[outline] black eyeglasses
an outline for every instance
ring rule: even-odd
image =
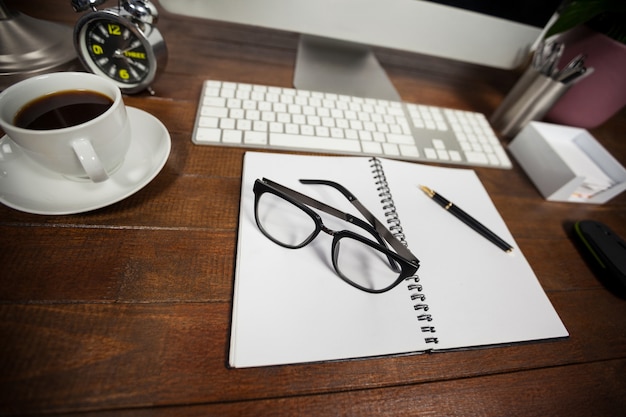
[[[331,186],[339,191],[352,203],[368,222],[358,218],[268,179],[256,179],[254,186],[255,200],[255,218],[257,225],[264,235],[277,244],[284,247],[294,249],[302,248],[314,240],[321,231],[333,236],[331,252],[333,265],[338,275],[349,284],[361,290],[371,293],[381,293],[392,289],[405,279],[414,276],[419,266],[419,260],[368,210],[344,187],[332,181],[318,180],[299,180],[306,184],[317,184]],[[374,238],[373,240],[348,230],[335,231],[325,226],[320,216],[309,207],[317,209],[361,228]]]

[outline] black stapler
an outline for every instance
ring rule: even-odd
[[[612,231],[609,227],[599,221],[585,220],[575,223],[574,227],[577,235],[591,255],[591,259],[596,263],[597,268],[606,280],[607,284],[621,292],[626,291],[626,242]]]

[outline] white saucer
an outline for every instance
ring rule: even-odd
[[[6,136],[0,138],[0,202],[15,209],[29,213],[49,215],[59,215],[79,213],[94,210],[120,201],[140,190],[152,180],[161,170],[167,161],[171,147],[170,135],[164,125],[152,115],[136,108],[127,107],[128,114],[133,134],[129,150],[123,163],[108,180],[98,183],[69,179],[38,165],[29,158]]]

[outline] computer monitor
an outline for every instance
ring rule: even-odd
[[[160,4],[171,13],[295,32],[302,34],[298,51],[294,84],[296,88],[398,100],[399,96],[368,46],[373,46],[401,50],[499,68],[514,69],[524,62],[531,48],[554,13],[561,0],[297,0],[159,0]]]

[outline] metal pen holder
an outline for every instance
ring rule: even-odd
[[[516,136],[519,131],[531,121],[541,119],[564,93],[568,90],[571,84],[564,83],[537,71],[534,67],[529,67],[493,114],[489,120],[493,128],[499,131],[502,136],[509,138]]]

